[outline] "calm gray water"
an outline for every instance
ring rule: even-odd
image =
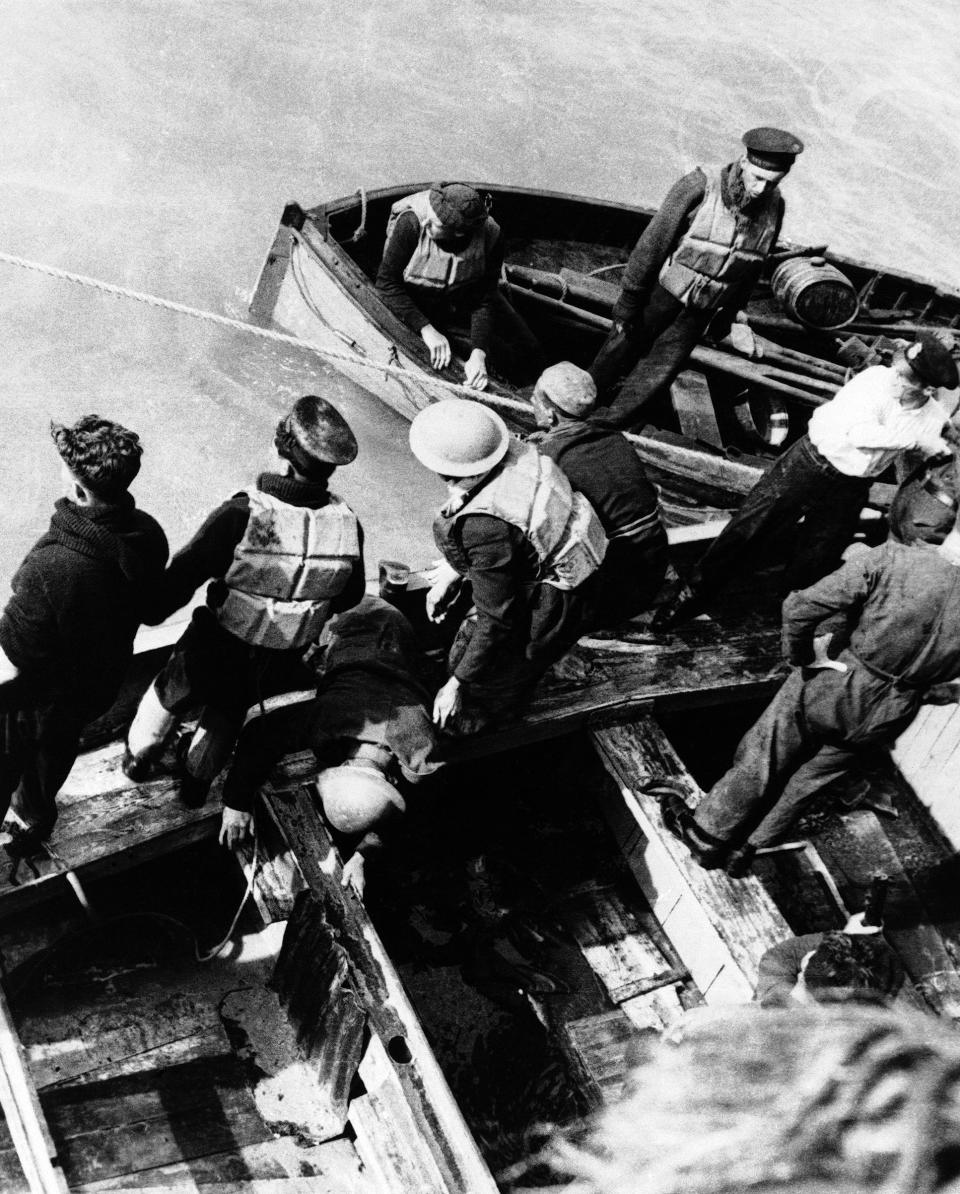
[[[414,0],[290,3],[285,0],[144,0],[120,5],[109,0],[8,0],[0,59],[0,250],[223,313],[242,315],[284,202],[294,196],[307,205],[366,186],[456,175],[654,204],[678,174],[698,162],[730,160],[742,129],[767,122],[795,129],[809,146],[787,182],[787,234],[960,285],[956,192],[960,141],[960,7],[952,0],[848,0],[464,0],[449,6]],[[262,468],[276,415],[299,393],[317,389],[339,403],[357,427],[362,455],[338,485],[367,525],[370,562],[387,553],[421,564],[432,554],[428,527],[440,486],[408,458],[405,424],[309,355],[0,265],[4,343],[0,364],[2,524],[0,578],[6,577],[47,519],[58,476],[45,425],[95,409],[140,429],[149,452],[135,493],[164,520],[175,547],[185,540],[209,506]]]

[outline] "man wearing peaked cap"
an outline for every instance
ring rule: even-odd
[[[504,256],[504,239],[482,196],[471,186],[458,182],[442,182],[394,202],[388,222],[383,253],[375,284],[379,296],[396,317],[419,334],[437,371],[451,366],[455,350],[464,357],[464,382],[470,387],[482,391],[488,383],[487,362],[519,385],[534,380],[543,356],[535,337],[499,288]]]
[[[648,402],[666,389],[684,367],[694,347],[708,331],[712,339],[722,339],[730,330],[734,317],[747,300],[779,235],[785,207],[778,186],[804,147],[799,138],[782,130],[760,126],[743,134],[744,154],[724,167],[700,166],[676,182],[637,242],[622,277],[622,290],[613,309],[613,326],[589,370],[597,383],[600,404],[613,424],[625,430],[637,425]]]
[[[329,616],[355,605],[364,596],[363,532],[353,511],[327,487],[336,466],[354,461],[358,446],[350,426],[333,405],[317,395],[305,395],[277,424],[273,443],[282,468],[260,474],[255,483],[233,495],[210,514],[195,536],[172,560],[154,596],[148,622],[159,623],[188,602],[198,587],[209,580],[205,604],[197,608],[168,662],[145,694],[128,733],[124,772],[135,781],[144,780],[188,711],[202,706],[200,724],[183,753],[180,798],[185,804],[202,805],[211,782],[225,763],[249,709],[271,695],[314,687],[314,678],[301,661],[304,650],[317,640]],[[252,816],[247,808],[226,806],[223,815],[221,841],[232,847],[249,831]]]

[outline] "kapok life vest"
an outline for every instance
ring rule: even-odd
[[[704,198],[694,215],[689,228],[660,270],[659,284],[686,306],[709,311],[720,306],[727,292],[762,263],[773,246],[777,231],[779,205],[777,188],[772,191],[764,208],[757,215],[744,216],[730,210],[723,202],[721,190],[721,169],[717,167],[700,167],[707,178]]]
[[[485,514],[499,518],[519,528],[536,552],[540,567],[538,580],[565,591],[576,588],[598,569],[607,551],[607,540],[598,516],[586,498],[572,489],[568,480],[554,462],[531,446],[511,441],[506,457],[498,471],[449,518],[438,520],[438,544],[452,567],[465,575],[468,563],[450,534],[444,534],[441,523],[446,522],[449,532],[457,521],[470,514]]]
[[[357,518],[344,502],[332,494],[328,504],[318,509],[291,505],[256,489],[247,491],[250,513],[244,536],[235,548],[233,561],[226,574],[227,596],[216,612],[220,625],[248,644],[277,649],[300,648],[317,638],[328,616],[332,600],[343,591],[360,556]]]
[[[420,234],[418,244],[404,270],[403,278],[409,284],[429,289],[450,291],[482,279],[486,269],[488,252],[499,234],[499,225],[490,217],[477,229],[463,247],[453,252],[433,240],[426,232],[426,223],[433,213],[429,203],[429,191],[422,191],[397,201],[392,205],[386,233],[387,242],[400,215],[411,210],[420,222]]]

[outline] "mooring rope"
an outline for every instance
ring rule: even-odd
[[[430,389],[442,389],[456,395],[529,415],[531,410],[529,403],[486,391],[481,391],[437,377],[419,376],[407,368],[361,356],[356,353],[329,349],[299,337],[171,300],[0,251],[0,263],[41,274],[117,297],[127,299],[275,342],[307,349],[326,360],[344,362],[398,378]]]

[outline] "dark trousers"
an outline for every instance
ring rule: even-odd
[[[661,530],[642,543],[614,539],[609,544],[606,555],[598,573],[598,581],[592,588],[592,596],[585,614],[584,632],[612,627],[637,615],[651,607],[664,582],[669,561],[666,533]]]
[[[160,707],[170,718],[159,718],[153,740],[141,714],[146,708],[143,703],[131,730],[131,738],[148,739],[147,754],[157,754],[176,719],[202,707],[200,724],[187,756],[187,770],[199,779],[212,779],[227,761],[249,709],[267,697],[301,689],[315,688],[316,678],[303,663],[301,650],[282,651],[249,645],[219,626],[210,609],[196,609],[191,621],[153,685]]]
[[[696,825],[712,838],[737,845],[746,840],[758,848],[784,839],[802,812],[826,785],[843,774],[861,750],[892,744],[912,721],[920,705],[920,694],[873,675],[847,650],[839,656],[849,671],[794,669],[763,714],[739,743],[731,769],[713,786],[695,811]]]
[[[517,385],[524,385],[534,382],[545,366],[546,362],[541,346],[525,321],[502,292],[498,291],[493,304],[493,329],[487,353],[487,367],[501,379]],[[468,311],[459,311],[456,305],[437,304],[422,308],[437,328],[447,336],[458,353],[465,358],[472,352],[470,315]]]
[[[836,569],[842,561],[842,554],[856,533],[860,512],[869,494],[870,479],[845,476],[827,462],[804,436],[782,455],[746,497],[729,522],[701,560],[691,582],[699,594],[707,596],[720,589],[733,574],[754,563],[758,554],[778,539],[793,533],[800,523],[798,536],[785,579],[786,591],[805,588]]]
[[[664,391],[684,367],[693,349],[702,337],[713,312],[689,309],[657,284],[637,321],[625,333],[612,328],[589,369],[598,388],[598,409],[603,408],[604,419],[620,429],[629,429],[641,421],[644,407],[657,395]]]
[[[39,702],[22,708],[13,708],[0,712],[0,821],[5,816],[15,792],[14,810],[29,824],[40,827],[45,837],[51,831],[57,818],[56,797],[71,770],[79,752],[80,736],[88,718],[85,712],[67,703]]]

